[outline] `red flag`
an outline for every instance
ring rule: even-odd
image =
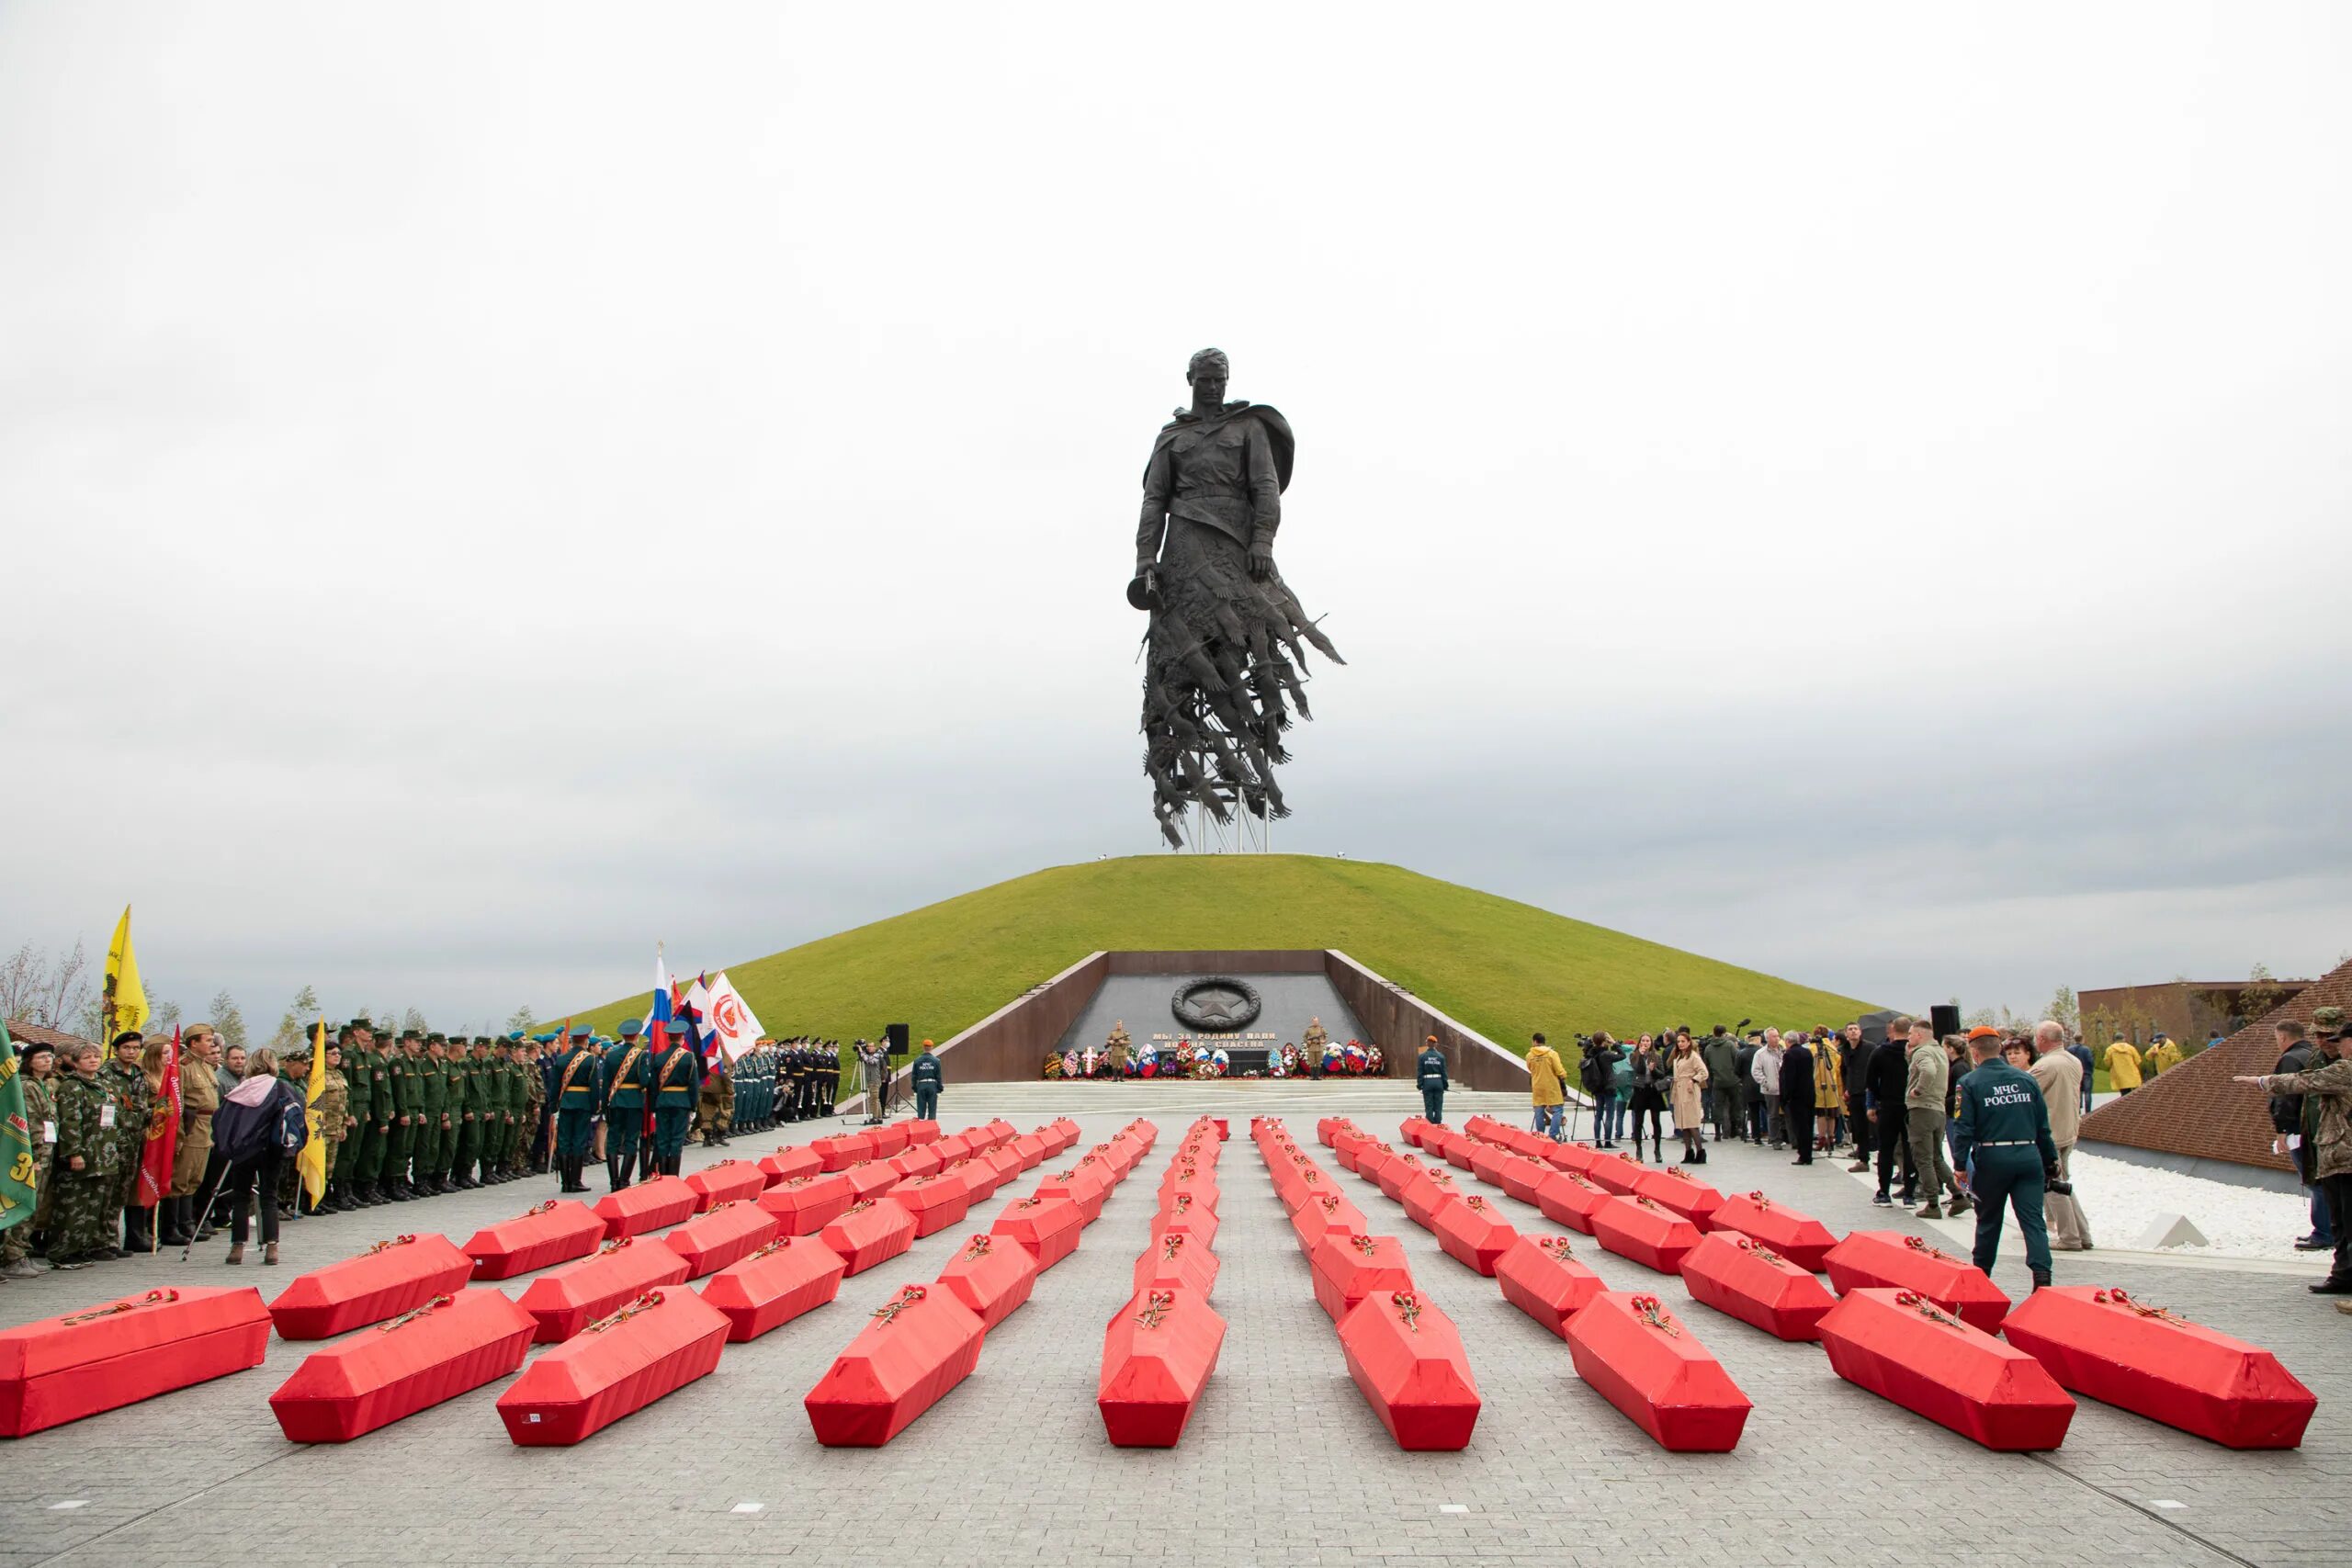
[[[163,1084],[146,1130],[137,1191],[138,1206],[153,1206],[168,1195],[175,1159],[183,1102],[180,1069],[181,1031],[176,1025],[163,1072]]]

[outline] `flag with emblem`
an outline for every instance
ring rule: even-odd
[[[17,1055],[4,1021],[0,1021],[0,1231],[30,1218],[35,1211],[37,1189],[32,1132],[28,1116]]]
[[[327,1149],[322,1136],[320,1101],[325,1087],[326,1032],[322,1017],[314,1027],[310,1070],[306,1089],[308,1137],[297,1156],[297,1170],[302,1190],[313,1205],[322,1198],[325,1183]]]
[[[164,1066],[161,1091],[146,1129],[139,1175],[137,1202],[143,1207],[155,1205],[169,1195],[176,1153],[183,1103],[180,1067],[183,1032],[175,1025]],[[160,1231],[160,1226],[151,1226],[151,1231]]]

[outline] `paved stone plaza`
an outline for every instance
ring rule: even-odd
[[[216,1564],[814,1562],[835,1568],[914,1564],[1474,1562],[1740,1564],[2342,1564],[2352,1552],[2352,1321],[2301,1289],[2317,1272],[2180,1267],[2122,1254],[2060,1255],[2059,1283],[2110,1283],[2273,1348],[2322,1402],[2301,1451],[2237,1454],[2108,1407],[2084,1404],[2059,1453],[2000,1457],[1839,1381],[1817,1347],[1786,1344],[1691,1303],[1684,1315],[1756,1404],[1736,1452],[1715,1457],[1666,1454],[1575,1377],[1566,1352],[1374,1188],[1323,1162],[1375,1224],[1401,1237],[1427,1293],[1459,1324],[1487,1404],[1465,1453],[1398,1452],[1355,1389],[1245,1124],[1250,1113],[1284,1114],[1304,1144],[1317,1114],[1346,1113],[1386,1134],[1418,1102],[1406,1084],[1198,1086],[1009,1085],[949,1090],[950,1128],[1001,1114],[1024,1130],[1059,1112],[1076,1115],[1090,1144],[1141,1112],[1164,1134],[1069,1258],[988,1341],[977,1373],[884,1450],[825,1450],[813,1440],[799,1401],[874,1308],[906,1280],[924,1280],[1032,1177],[898,1260],[845,1281],[838,1302],[724,1356],[716,1372],[571,1450],[513,1448],[493,1411],[496,1383],[343,1447],[297,1448],[282,1438],[266,1401],[311,1348],[272,1341],[267,1366],[1,1446],[0,1566]],[[1230,1325],[1218,1371],[1180,1449],[1113,1450],[1092,1405],[1103,1322],[1123,1301],[1175,1133],[1202,1110],[1228,1116],[1215,1304]],[[257,1284],[270,1297],[296,1274],[401,1231],[441,1230],[458,1240],[554,1192],[552,1178],[293,1224],[280,1269],[223,1268],[224,1239],[182,1268],[174,1255],[0,1286],[0,1323],[16,1324],[164,1283]],[[1794,1170],[1785,1153],[1723,1148],[1704,1173],[1726,1191],[1760,1187],[1838,1229],[1914,1225],[1833,1162]],[[1615,1288],[1682,1289],[1578,1237],[1577,1253]],[[1524,1115],[1520,1097],[1455,1095],[1448,1114]],[[1487,1190],[1522,1229],[1555,1230],[1532,1208]],[[2005,1256],[1998,1280],[2022,1297],[2022,1264]],[[760,1134],[729,1152],[752,1158],[777,1140]]]

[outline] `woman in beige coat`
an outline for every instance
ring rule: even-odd
[[[1672,1115],[1683,1145],[1683,1159],[1686,1164],[1706,1163],[1703,1137],[1703,1090],[1709,1081],[1708,1070],[1689,1035],[1680,1033],[1676,1039],[1670,1058]]]

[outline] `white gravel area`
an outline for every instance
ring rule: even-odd
[[[2303,1196],[2217,1181],[2094,1154],[2078,1145],[2070,1161],[2070,1172],[2095,1243],[2103,1247],[2133,1248],[2151,1225],[2166,1214],[2182,1213],[2209,1240],[2209,1247],[2173,1249],[2184,1255],[2324,1262],[2324,1255],[2297,1253],[2291,1244],[2309,1231],[2307,1204]]]

